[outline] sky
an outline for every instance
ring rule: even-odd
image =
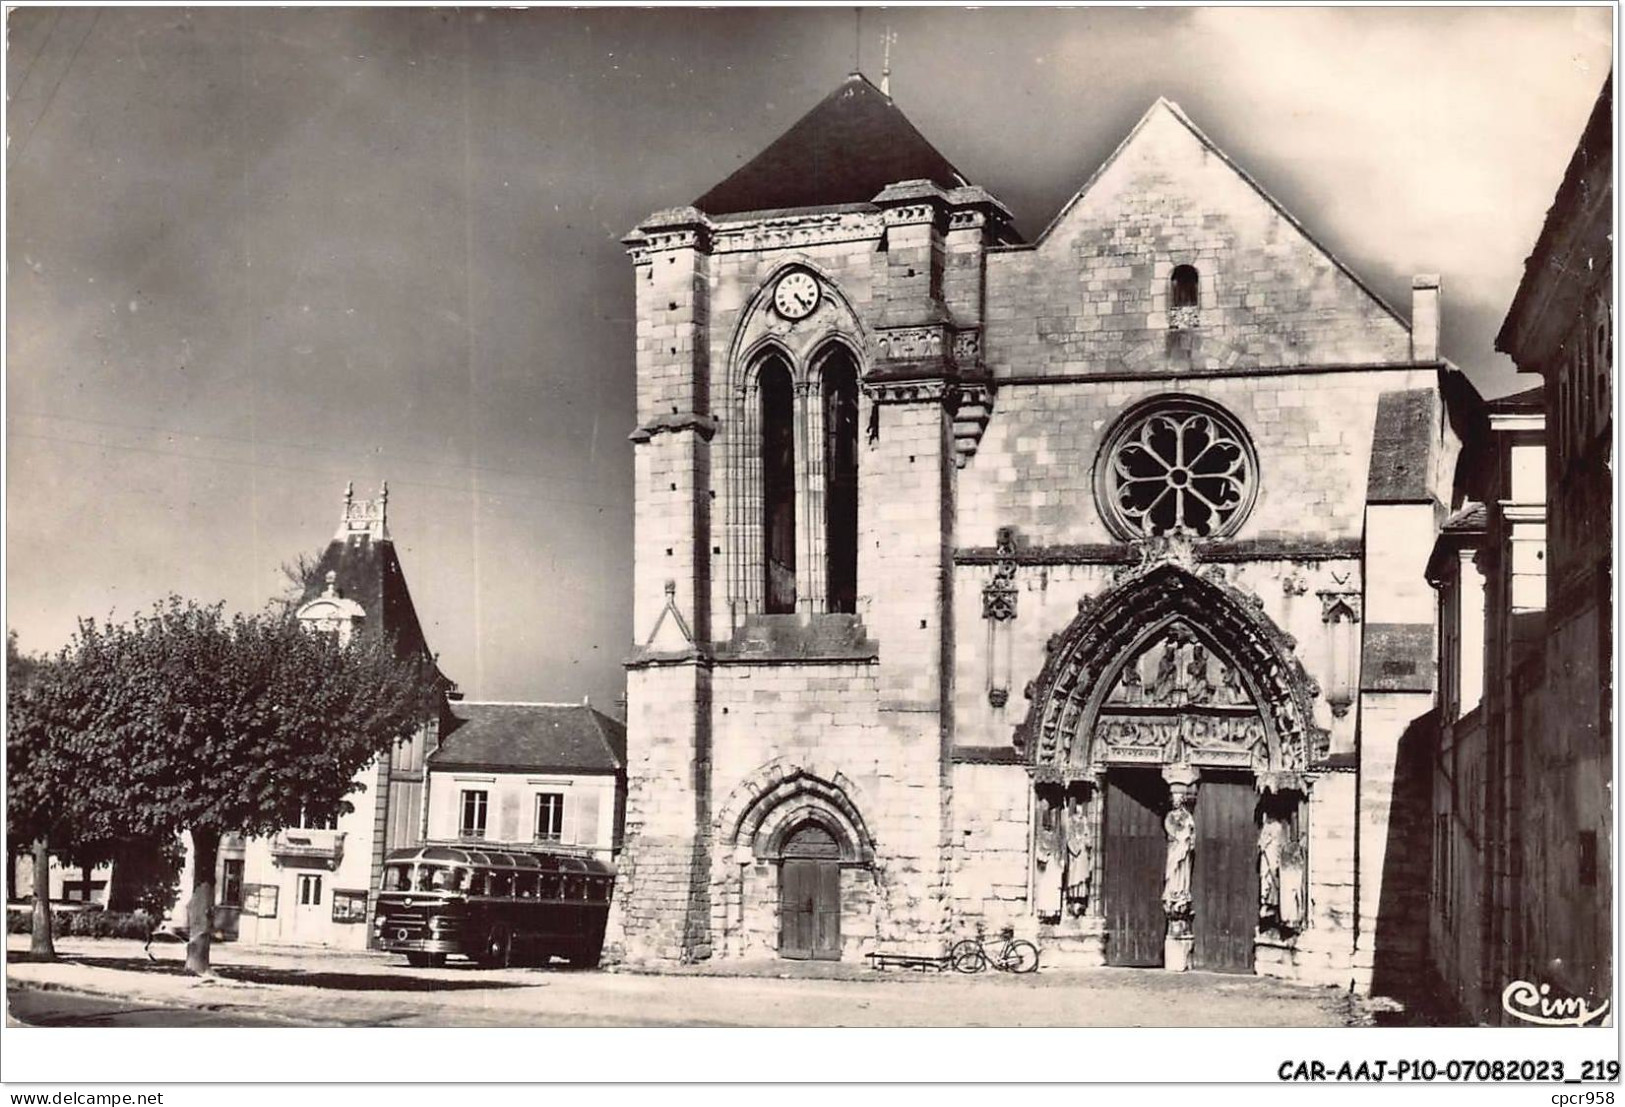
[[[690,202],[758,152],[858,66],[878,82],[884,29],[895,31],[890,88],[897,104],[963,174],[1007,203],[1027,237],[1037,234],[1159,95],[1173,100],[1327,246],[1406,316],[1413,273],[1442,275],[1444,352],[1490,396],[1529,386],[1492,343],[1613,54],[1610,8],[889,8],[573,9],[20,8],[7,18],[6,620],[26,651],[61,647],[81,616],[128,618],[170,592],[251,612],[285,590],[280,566],[323,548],[337,526],[347,480],[364,496],[389,481],[391,531],[431,646],[470,699],[591,701],[613,712],[632,640],[633,281],[620,239],[649,212]]]

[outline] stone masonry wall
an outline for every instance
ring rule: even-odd
[[[1258,499],[1236,538],[1357,538],[1362,534],[1365,490],[1378,397],[1384,391],[1433,387],[1435,372],[1400,367],[1386,370],[1291,375],[1166,378],[1000,387],[978,452],[958,477],[958,536],[962,545],[991,545],[998,526],[1011,525],[1032,545],[1105,542],[1114,540],[1099,514],[1095,492],[1095,466],[1106,436],[1129,405],[1170,391],[1204,397],[1229,410],[1252,438],[1258,457]]]
[[[606,946],[607,959],[694,961],[710,956],[710,858],[711,852],[709,772],[711,676],[706,668],[691,662],[630,670],[628,674],[628,792],[624,842]]]
[[[1401,362],[1410,358],[1409,327],[1371,297],[1165,104],[1153,109],[1133,136],[1035,246],[990,250],[987,267],[986,357],[1000,375],[1033,376],[1151,370]],[[1184,342],[1169,344],[1167,291],[1170,273],[1177,264],[1192,264],[1200,271],[1200,325],[1186,355]]]

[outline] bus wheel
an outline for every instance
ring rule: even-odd
[[[512,941],[510,929],[501,923],[492,928],[487,938],[484,953],[481,959],[483,966],[489,968],[505,968],[511,964],[512,954]]]
[[[421,952],[407,952],[406,957],[408,965],[412,967],[425,967],[429,965],[429,954]]]

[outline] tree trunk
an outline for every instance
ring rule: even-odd
[[[219,831],[206,828],[194,828],[190,831],[193,845],[193,886],[188,908],[188,935],[186,968],[189,973],[206,976],[211,974],[210,957],[215,889],[215,877],[220,839]]]
[[[135,905],[131,901],[131,881],[133,862],[133,852],[122,842],[112,850],[112,865],[109,875],[106,905],[109,912],[128,912],[133,910]]]
[[[83,886],[83,900],[88,906],[92,901],[92,877],[93,867],[90,863],[81,864],[81,871]]]
[[[35,840],[33,849],[34,871],[33,915],[30,954],[34,960],[55,960],[50,903],[50,854],[48,840],[42,837]]]

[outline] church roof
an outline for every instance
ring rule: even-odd
[[[888,185],[905,180],[930,180],[946,190],[969,183],[920,133],[887,95],[859,73],[852,74],[773,143],[693,203],[696,208],[709,215],[869,202]]]
[[[443,725],[440,746],[427,758],[434,769],[611,774],[624,768],[626,761],[626,727],[585,704],[458,702],[450,703],[451,718]]]

